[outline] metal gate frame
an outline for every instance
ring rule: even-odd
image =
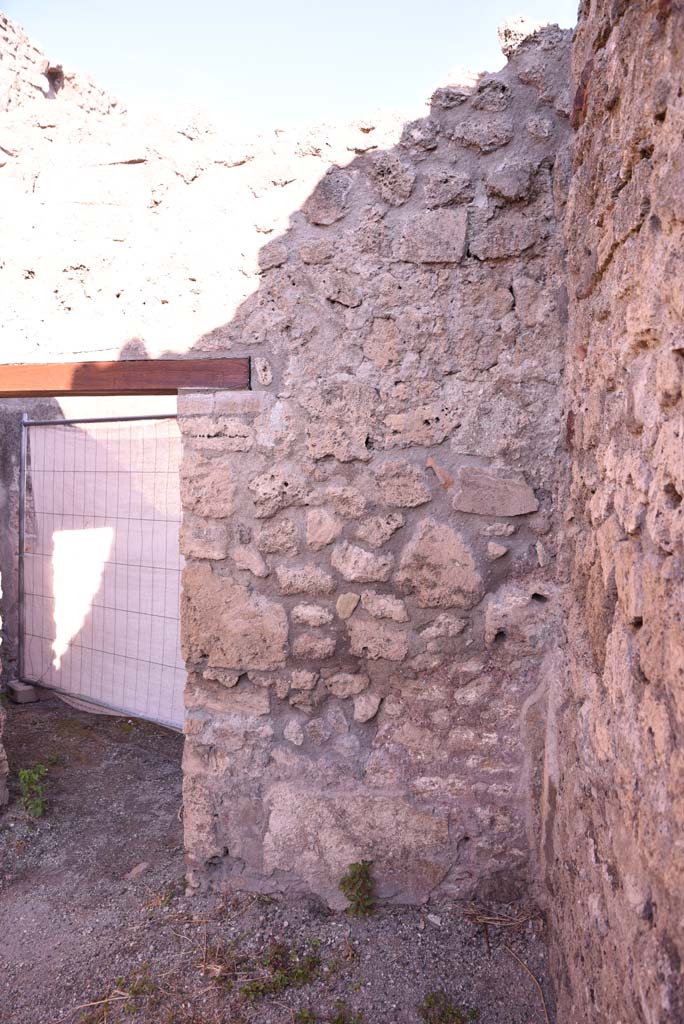
[[[82,424],[91,424],[173,420],[178,418],[176,413],[163,413],[146,415],[70,418],[56,420],[30,419],[27,413],[23,413],[21,423],[19,486],[18,572],[17,576],[18,588],[18,650],[17,655],[18,681],[30,685],[39,685],[55,692],[109,711],[117,711],[107,704],[90,697],[84,697],[50,684],[48,685],[26,677],[25,655],[24,651],[26,635],[25,620],[25,570],[26,546],[26,505],[28,470],[28,432],[31,427],[40,426],[68,426]],[[176,726],[165,723],[165,727],[180,731]],[[129,713],[118,711],[122,716],[126,717]],[[132,715],[132,717],[146,717],[141,715]]]

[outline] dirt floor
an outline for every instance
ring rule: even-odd
[[[378,908],[370,918],[332,912],[310,899],[276,900],[244,894],[231,897],[184,895],[180,787],[181,736],[144,722],[80,713],[56,700],[8,708],[7,743],[12,772],[11,805],[0,814],[0,1024],[143,1024],[457,1024],[476,1019],[483,1024],[543,1024],[552,1019],[541,921],[528,906],[476,908],[463,904],[416,909]],[[45,814],[35,819],[22,807],[18,770],[45,765]],[[535,978],[543,985],[549,1017]]]

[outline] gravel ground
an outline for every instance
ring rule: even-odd
[[[481,1024],[547,1024],[537,980],[541,983],[552,1020],[542,923],[529,906],[486,907],[492,921],[486,929],[465,903],[415,909],[381,907],[365,919],[333,912],[309,898],[275,899],[246,895],[184,895],[180,786],[181,736],[144,722],[87,715],[56,701],[8,708],[7,743],[13,778],[11,805],[0,816],[0,1017],[1,1024],[118,1024],[391,1024],[462,1024],[477,1017]],[[48,766],[47,811],[35,821],[21,808],[17,771],[38,763]]]

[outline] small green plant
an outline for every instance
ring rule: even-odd
[[[282,991],[288,988],[299,988],[313,981],[322,962],[318,953],[312,950],[302,953],[284,943],[273,943],[260,962],[255,965],[258,977],[242,986],[240,990],[241,995],[248,1001],[255,1001]]]
[[[307,1009],[302,1008],[295,1014],[295,1024],[318,1024],[318,1019],[314,1013]]]
[[[142,1009],[148,1012],[159,1008],[162,1001],[162,991],[152,973],[151,965],[144,961],[129,980],[127,984],[123,978],[117,979],[117,989],[127,992],[128,999],[123,1005],[123,1013],[132,1014]]]
[[[351,1010],[347,1003],[343,1001],[338,1001],[335,1005],[335,1013],[331,1020],[331,1024],[363,1024],[363,1015],[360,1011],[357,1013]]]
[[[362,861],[350,864],[345,874],[339,882],[339,888],[349,902],[348,912],[355,916],[367,916],[373,914],[375,909],[374,888],[374,883],[370,873],[372,861],[368,860],[360,860]]]
[[[19,780],[22,805],[25,811],[34,818],[42,817],[47,807],[46,786],[44,780],[49,770],[45,765],[39,763],[29,768],[19,770]]]
[[[427,1024],[465,1024],[475,1021],[479,1018],[479,1012],[475,1009],[456,1006],[443,990],[427,993],[422,1002],[417,1008],[420,1018]]]
[[[205,948],[203,962],[199,966],[203,974],[209,977],[219,986],[227,991],[231,992],[242,970],[248,969],[252,960],[246,955],[238,952],[233,942],[226,943],[219,941]]]

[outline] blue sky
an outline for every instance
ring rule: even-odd
[[[381,108],[399,110],[420,104],[453,66],[464,64],[477,69],[496,70],[505,62],[498,48],[496,26],[506,17],[518,13],[571,28],[576,22],[577,0],[483,0],[479,3],[441,0],[321,0],[261,0],[249,3],[230,0],[5,0],[4,10],[43,46],[50,58],[89,74],[129,106],[152,107],[187,106],[255,125],[347,119]]]

